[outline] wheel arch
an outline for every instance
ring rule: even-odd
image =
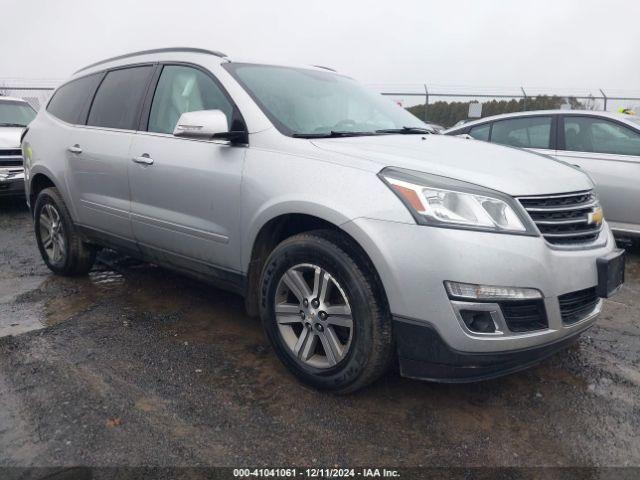
[[[64,190],[60,188],[56,181],[53,180],[54,176],[47,169],[38,169],[30,172],[30,178],[28,184],[28,190],[27,195],[30,208],[32,215],[35,204],[35,201],[38,195],[43,189],[52,187],[57,188],[64,200]]]
[[[75,210],[67,195],[67,191],[57,180],[55,175],[48,169],[42,165],[38,165],[33,167],[29,173],[29,180],[27,184],[28,189],[27,194],[27,198],[32,215],[33,213],[33,208],[39,193],[46,188],[52,187],[57,188],[68,209],[70,214],[75,220]]]
[[[249,254],[245,264],[246,280],[246,288],[245,303],[247,311],[251,316],[257,316],[259,312],[259,286],[262,270],[269,255],[278,244],[287,238],[300,233],[316,230],[330,230],[339,234],[349,245],[357,260],[374,273],[378,288],[387,303],[385,290],[372,259],[359,242],[339,225],[349,222],[338,212],[332,215],[322,216],[312,213],[290,212],[292,213],[280,213],[271,217],[262,223],[260,227],[251,238],[247,250]]]

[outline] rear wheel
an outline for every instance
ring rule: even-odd
[[[316,388],[345,393],[359,389],[374,381],[388,369],[393,353],[390,317],[384,296],[374,271],[357,253],[349,241],[335,231],[314,231],[293,236],[276,247],[267,261],[261,280],[261,315],[264,327],[278,356],[294,375],[304,382]]]
[[[37,245],[46,264],[54,273],[67,276],[86,274],[93,266],[95,259],[95,250],[83,242],[57,189],[52,187],[42,190],[37,197],[34,209],[34,222]]]

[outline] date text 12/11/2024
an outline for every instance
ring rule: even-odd
[[[345,468],[308,468],[304,469],[286,468],[262,468],[252,469],[246,468],[244,469],[233,469],[233,476],[237,478],[250,477],[277,478],[294,478],[298,477],[307,478],[354,478],[358,477],[369,478],[397,478],[401,476],[398,471],[393,469],[379,468],[363,468],[359,469]]]

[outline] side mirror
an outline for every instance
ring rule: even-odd
[[[234,141],[246,136],[246,132],[229,131],[229,128],[226,116],[221,110],[203,110],[197,111],[186,112],[181,115],[172,134],[177,137],[181,137],[199,139],[220,139]]]

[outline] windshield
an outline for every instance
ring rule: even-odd
[[[36,114],[35,110],[32,107],[25,103],[16,101],[2,101],[0,98],[0,127],[5,126],[26,126],[35,118]]]
[[[321,136],[335,134],[346,137],[350,134],[372,134],[395,133],[388,130],[400,130],[407,132],[414,128],[423,132],[429,127],[396,103],[374,92],[368,90],[350,78],[338,74],[307,69],[253,64],[227,63],[225,67],[253,98],[265,114],[283,134],[293,136]]]

